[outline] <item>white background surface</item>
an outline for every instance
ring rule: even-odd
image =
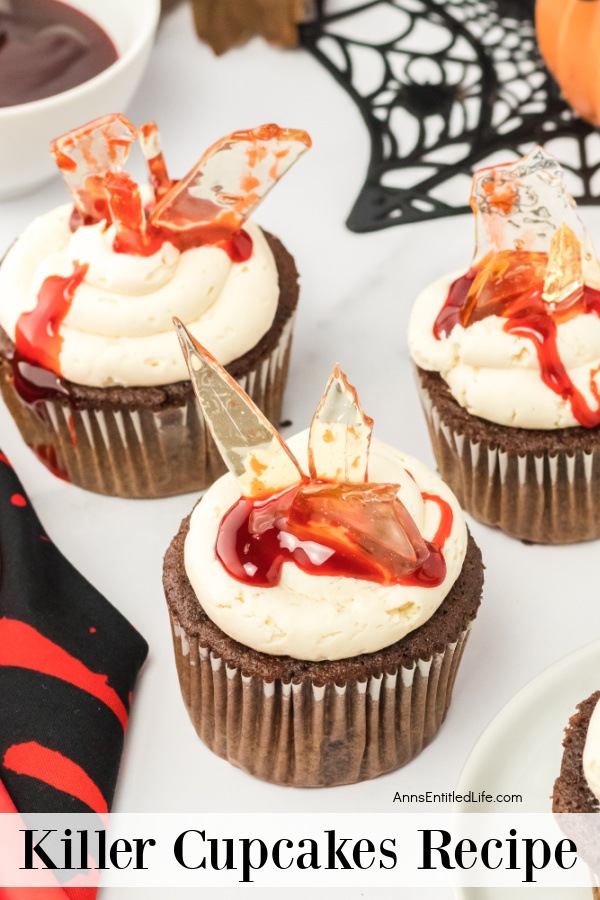
[[[551,663],[600,635],[598,544],[554,548],[525,545],[474,522],[469,523],[483,553],[486,569],[485,597],[463,661],[447,721],[434,743],[407,767],[373,782],[333,789],[297,790],[262,784],[212,755],[197,738],[180,699],[161,579],[162,557],[181,520],[196,500],[192,495],[157,501],[129,501],[92,495],[54,479],[25,447],[4,407],[0,409],[0,444],[14,464],[51,538],[80,571],[136,625],[150,643],[150,654],[137,686],[116,802],[118,811],[144,812],[175,811],[401,811],[393,793],[452,790],[470,750],[484,727],[517,690]],[[426,428],[413,383],[405,338],[408,315],[417,291],[444,272],[468,264],[473,246],[473,222],[464,216],[356,236],[343,223],[365,175],[369,151],[367,131],[349,98],[323,68],[304,51],[280,52],[256,41],[217,60],[193,35],[189,10],[181,7],[162,24],[150,67],[128,113],[138,125],[152,117],[158,121],[171,174],[181,176],[212,141],[233,130],[272,121],[309,130],[315,145],[265,202],[256,219],[281,237],[295,256],[302,276],[301,303],[283,417],[294,422],[289,432],[307,427],[333,364],[338,360],[358,389],[365,409],[376,421],[376,435],[433,465]],[[33,216],[65,200],[65,189],[58,179],[34,195],[0,205],[0,246],[7,247]],[[600,247],[600,210],[586,209],[583,216]],[[419,900],[448,899],[437,892],[418,891]],[[223,900],[243,894],[241,890],[219,892]],[[355,897],[374,897],[376,893],[357,889]],[[112,890],[105,900],[120,900],[122,893]]]

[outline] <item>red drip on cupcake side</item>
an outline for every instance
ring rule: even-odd
[[[61,376],[59,357],[63,340],[60,334],[60,327],[69,310],[76,290],[83,281],[88,270],[88,266],[75,263],[72,275],[64,277],[58,275],[46,277],[38,293],[37,303],[33,310],[21,314],[17,322],[15,334],[15,343],[16,355],[35,365]]]
[[[465,328],[492,315],[506,319],[502,329],[510,334],[529,339],[536,350],[542,381],[554,392],[569,403],[574,417],[583,427],[592,428],[600,426],[600,397],[595,381],[597,370],[590,372],[590,391],[598,403],[595,409],[591,407],[584,396],[574,385],[561,359],[557,341],[558,325],[580,315],[600,315],[600,291],[585,285],[561,303],[551,304],[543,300],[544,278],[548,263],[548,254],[515,250],[499,252],[495,260],[485,258],[452,284],[445,302],[436,319],[433,330],[435,338],[439,340],[450,335],[453,329],[460,324]],[[484,273],[491,277],[492,290],[486,290]]]
[[[43,419],[47,418],[44,401],[53,398],[58,394],[69,395],[69,389],[61,375],[60,356],[63,340],[59,330],[70,308],[76,289],[84,280],[88,266],[75,264],[73,273],[67,277],[51,276],[45,279],[38,293],[37,303],[33,310],[20,315],[15,329],[15,348],[12,359],[12,375],[14,388],[21,401],[32,409]],[[67,476],[57,464],[56,455],[51,446],[42,445],[32,448],[38,457],[53,473],[67,481]]]

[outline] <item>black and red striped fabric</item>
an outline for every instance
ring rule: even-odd
[[[8,459],[0,452],[0,811],[53,813],[84,812],[107,813],[113,800],[135,680],[148,652],[147,643],[131,624],[64,558],[45,533]]]

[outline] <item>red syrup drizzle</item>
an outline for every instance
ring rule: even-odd
[[[60,327],[69,309],[76,289],[82,282],[88,269],[87,265],[75,264],[73,273],[69,276],[49,276],[43,283],[38,294],[38,300],[34,309],[20,315],[16,325],[15,346],[12,362],[14,388],[23,403],[30,407],[39,416],[45,420],[43,402],[53,398],[58,394],[69,395],[68,386],[61,377],[60,358],[62,343]],[[31,447],[35,454],[51,472],[64,480],[68,480],[67,474],[59,463],[55,449],[47,444]]]
[[[586,285],[576,300],[568,299],[553,308],[542,299],[543,280],[530,278],[501,297],[478,305],[469,298],[469,292],[483,265],[479,264],[455,281],[451,286],[446,300],[434,324],[433,332],[437,340],[447,337],[458,323],[466,327],[492,314],[506,319],[503,329],[508,333],[531,340],[536,350],[542,380],[551,390],[569,403],[574,417],[583,427],[592,428],[600,426],[600,394],[594,380],[598,370],[590,372],[590,390],[598,405],[596,409],[591,408],[582,394],[574,385],[561,359],[557,342],[557,326],[577,315],[593,314],[600,317],[600,292]],[[515,255],[528,254],[537,267],[546,254],[512,251]]]
[[[423,587],[434,587],[440,585],[446,577],[446,564],[442,551],[452,529],[453,517],[451,506],[435,494],[422,494],[424,500],[437,503],[440,509],[440,524],[433,540],[425,543],[428,553],[427,558],[411,572],[398,578],[385,564],[385,559],[368,553],[350,538],[350,543],[335,540],[335,521],[326,542],[316,540],[309,527],[291,523],[284,517],[278,518],[277,511],[289,509],[297,493],[304,485],[297,485],[284,492],[264,500],[240,498],[225,515],[220,523],[215,549],[217,557],[228,573],[239,582],[258,587],[271,587],[279,583],[283,562],[292,561],[301,569],[311,575],[352,577],[385,585],[399,584]],[[251,522],[254,513],[258,511],[263,519],[268,516],[272,509],[273,526],[257,533]],[[291,542],[284,537],[285,543],[297,544],[292,550],[282,544],[281,535],[293,537]]]
[[[234,263],[242,263],[249,260],[253,251],[253,241],[248,232],[242,228],[234,231],[222,226],[213,228],[206,226],[183,231],[154,227],[146,221],[144,232],[118,233],[113,243],[113,250],[117,253],[148,257],[159,251],[165,242],[169,242],[181,252],[207,245],[222,249]],[[74,206],[70,219],[70,228],[73,233],[80,227],[95,224],[102,220],[111,221],[107,201],[100,197],[94,202],[99,211],[99,219],[84,215]],[[122,215],[130,221],[135,221],[137,206],[124,196],[121,200]],[[151,207],[145,210],[146,217],[152,211]]]
[[[39,291],[36,305],[33,310],[21,314],[17,322],[15,337],[15,355],[34,365],[61,376],[59,357],[62,345],[62,338],[60,334],[60,327],[70,308],[76,288],[83,282],[89,266],[75,263],[73,273],[66,277],[55,275],[46,278]]]
[[[150,256],[159,251],[164,243],[169,242],[181,252],[207,245],[222,249],[235,264],[245,262],[251,257],[253,248],[252,238],[243,228],[233,232],[222,228],[214,229],[206,227],[180,232],[151,226],[147,223],[144,233],[118,234],[113,243],[114,252],[140,256]]]

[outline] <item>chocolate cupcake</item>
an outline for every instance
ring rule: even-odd
[[[555,783],[552,800],[553,813],[574,815],[574,820],[561,818],[561,827],[576,841],[579,853],[589,864],[593,884],[592,893],[595,898],[600,898],[600,858],[598,838],[598,826],[593,827],[588,815],[600,813],[600,690],[578,705],[577,711],[571,718],[565,731],[564,748],[560,774]]]
[[[524,540],[553,544],[600,538],[600,268],[571,198],[564,187],[562,169],[539,147],[517,163],[484,170],[474,177],[471,205],[476,213],[478,242],[473,264],[466,274],[456,272],[433,283],[417,298],[409,328],[409,345],[416,367],[418,384],[440,473],[456,494],[462,506],[477,519]]]
[[[459,663],[480,602],[483,574],[480,552],[467,531],[458,503],[447,487],[421,463],[371,438],[372,421],[361,412],[356,393],[336,366],[310,430],[284,443],[274,429],[208,354],[181,330],[200,404],[230,471],[211,487],[179,529],[164,558],[164,585],[171,620],[177,669],[184,701],[198,735],[213,752],[251,774],[271,782],[296,786],[321,786],[359,782],[409,763],[434,737],[447,714]]]
[[[225,470],[198,409],[170,320],[175,314],[185,322],[270,417],[278,421],[287,374],[299,280],[293,258],[278,239],[248,220],[249,214],[310,144],[307,134],[270,125],[231,135],[212,146],[184,179],[173,182],[167,173],[156,128],[152,123],[138,130],[121,116],[107,116],[55,141],[52,149],[75,201],[35,219],[11,248],[0,266],[0,388],[27,445],[57,474],[82,487],[102,493],[128,497],[160,497],[204,488]],[[139,139],[150,170],[150,186],[141,190],[123,170],[130,144]]]

